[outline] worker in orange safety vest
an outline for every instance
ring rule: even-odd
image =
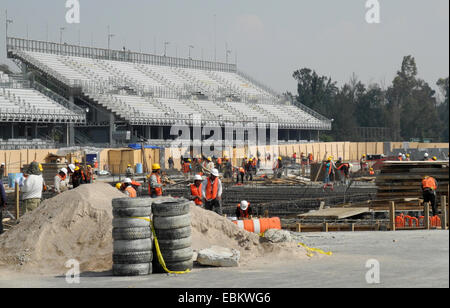
[[[216,212],[222,216],[222,208],[221,204],[222,192],[222,184],[219,178],[219,171],[214,168],[211,172],[210,176],[202,183],[202,197],[205,202],[205,209]]]
[[[421,185],[424,202],[430,202],[432,208],[433,216],[437,215],[436,198],[437,182],[433,177],[429,176],[424,176],[422,180],[422,184]]]
[[[202,182],[203,180],[201,175],[195,175],[194,179],[194,183],[190,185],[191,196],[191,200],[198,206],[203,207],[202,194]]]

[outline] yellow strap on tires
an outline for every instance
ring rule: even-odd
[[[154,238],[155,246],[157,254],[158,260],[160,264],[165,271],[170,274],[185,274],[190,272],[189,268],[185,271],[170,271],[167,267],[164,260],[160,250],[159,244],[157,239],[155,231],[152,220],[148,219],[150,218],[142,217],[132,217],[132,218],[145,220],[149,222],[151,227]]]
[[[317,253],[326,255],[331,256],[332,254],[332,252],[325,252],[321,249],[308,247],[308,246],[302,243],[298,243],[298,245],[303,247],[308,251],[307,256],[312,256],[314,255],[310,252],[317,252]]]

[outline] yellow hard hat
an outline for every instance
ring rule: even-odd
[[[245,159],[249,158],[245,155],[244,158]]]
[[[43,172],[43,168],[41,164],[39,164],[39,169],[42,173]]]
[[[122,185],[121,183],[117,183],[115,186],[116,188],[120,190]]]
[[[437,161],[437,157],[434,156],[432,159],[433,161]]]
[[[248,160],[251,162],[254,160],[251,158]]]
[[[159,164],[153,164],[152,166],[152,170],[160,170],[161,168]]]
[[[212,160],[211,157],[208,157],[207,160],[210,161]]]
[[[363,154],[363,157],[366,157],[366,154]]]
[[[74,161],[75,163],[79,163],[79,162],[76,158]]]
[[[129,167],[131,167],[131,164],[126,165]]]
[[[190,159],[188,159],[188,162],[192,162],[192,160]]]
[[[375,169],[371,168],[368,170],[372,171]]]
[[[410,157],[410,154],[406,154],[407,157]]]
[[[279,155],[278,160],[282,160],[282,157],[280,156]]]
[[[80,167],[76,166],[75,168],[75,172],[76,171],[80,170]]]

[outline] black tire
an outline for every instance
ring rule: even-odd
[[[138,264],[151,263],[152,261],[153,255],[152,251],[145,251],[143,252],[134,252],[117,254],[113,254],[113,263],[116,264]]]
[[[190,237],[192,233],[191,225],[186,227],[184,227],[175,229],[171,229],[163,230],[155,229],[156,236],[158,240],[175,240]]]
[[[153,243],[152,239],[139,239],[141,240],[136,240],[128,241],[124,240],[114,241],[113,244],[113,253],[115,254],[119,254],[135,252],[140,252],[151,251],[153,247]]]
[[[154,216],[162,217],[179,216],[188,214],[190,211],[191,202],[185,199],[175,199],[173,200],[168,200],[159,202],[155,201],[152,206],[152,212]]]
[[[147,207],[151,207],[152,203],[153,202],[151,198],[117,198],[112,200],[112,207],[115,208],[130,208]]]
[[[113,275],[116,276],[137,276],[148,275],[152,273],[153,272],[152,267],[152,263],[145,263],[141,264],[113,264]]]
[[[113,227],[116,228],[137,228],[150,227],[150,222],[144,219],[138,218],[114,218],[113,221]],[[150,219],[150,217],[141,217],[144,218]]]
[[[166,263],[166,266],[168,270],[173,271],[180,271],[180,272],[193,269],[193,262],[194,261],[191,260],[187,261],[170,263]],[[159,263],[158,259],[154,259],[153,262],[153,273],[167,273]]]
[[[158,240],[158,243],[161,250],[177,250],[191,247],[192,245],[192,238],[190,237],[186,237],[186,238],[170,240]]]
[[[114,228],[113,231],[113,239],[116,240],[135,240],[152,238],[152,231],[150,227],[142,227],[140,228]]]
[[[165,262],[168,263],[175,263],[192,260],[193,256],[193,251],[191,247],[182,249],[175,250],[165,249],[161,249],[161,253]]]
[[[135,208],[113,208],[113,217],[117,218],[138,217],[149,217],[152,213],[152,208],[150,207],[137,207]]]
[[[187,227],[191,225],[191,219],[190,214],[186,214],[186,215],[177,216],[161,217],[155,216],[153,220],[155,229],[165,230],[170,229],[175,229],[185,227]]]

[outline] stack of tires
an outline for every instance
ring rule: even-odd
[[[134,276],[147,275],[152,273],[153,245],[153,237],[149,221],[152,209],[151,208],[152,200],[149,198],[121,198],[112,200],[113,212],[113,276]]]
[[[156,236],[162,256],[165,262],[167,269],[171,271],[184,271],[193,269],[193,256],[191,232],[191,218],[189,213],[192,202],[185,199],[164,198],[160,200],[155,200],[152,205],[153,221]],[[156,249],[154,247],[153,270],[154,273],[166,273],[158,260]]]

